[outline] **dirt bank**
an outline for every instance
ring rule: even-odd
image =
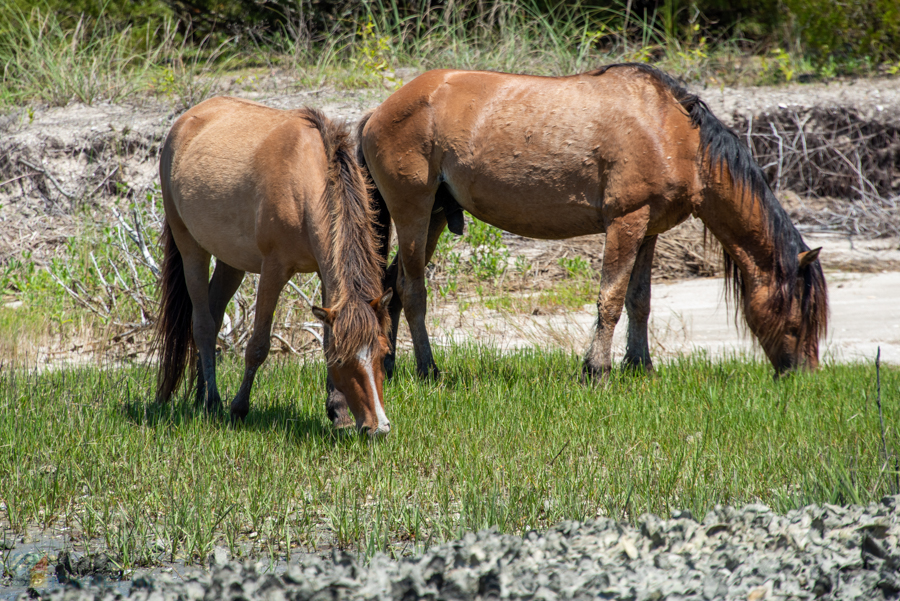
[[[0,117],[0,265],[28,250],[36,261],[44,261],[58,251],[80,222],[75,216],[87,210],[99,219],[110,218],[108,209],[116,199],[140,200],[156,185],[158,148],[177,115],[171,104],[149,100],[126,105],[99,104],[91,106],[79,104],[53,108],[13,109]],[[815,107],[826,108],[840,107],[855,112],[861,119],[894,127],[900,126],[900,78],[795,85],[773,88],[709,88],[696,90],[722,120],[731,125],[774,112]],[[385,90],[341,91],[327,88],[298,92],[286,91],[291,82],[282,75],[271,75],[268,85],[241,86],[236,79],[224,81],[222,91],[282,108],[308,105],[323,109],[329,116],[355,122],[363,112],[379,104],[388,94]],[[900,159],[896,159],[900,179]]]

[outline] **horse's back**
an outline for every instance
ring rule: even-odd
[[[325,186],[327,168],[324,147],[318,131],[310,122],[303,110],[283,111],[245,100],[221,97],[208,100],[192,108],[176,121],[164,146],[161,164],[161,176],[172,206],[181,222],[204,249],[232,266],[246,271],[259,272],[263,258],[279,236],[291,236],[294,240],[304,227],[304,212],[308,204],[321,197]]]
[[[590,73],[563,77],[542,77],[501,73],[444,70],[427,72],[403,87],[374,112],[366,129],[376,141],[365,140],[367,156],[379,157],[372,169],[386,181],[394,174],[414,173],[434,188],[439,180],[446,183],[461,206],[477,217],[514,232],[532,237],[557,238],[600,232],[611,218],[647,203],[669,204],[674,197],[688,197],[695,192],[696,135],[674,98],[647,76],[627,69],[612,69],[600,77]],[[687,216],[687,208],[680,208],[674,222]],[[671,207],[659,207],[653,213],[671,213]],[[411,155],[410,148],[420,151],[421,159]],[[661,224],[670,228],[672,218]]]

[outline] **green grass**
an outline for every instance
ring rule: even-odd
[[[216,544],[227,544],[236,555],[284,556],[288,548],[311,550],[337,545],[369,555],[382,549],[401,555],[472,530],[495,526],[502,532],[518,533],[570,519],[583,520],[602,515],[635,520],[643,513],[687,509],[700,517],[715,504],[761,501],[780,511],[811,502],[864,503],[896,491],[896,473],[883,462],[872,365],[835,365],[773,383],[769,366],[740,360],[710,361],[700,358],[664,364],[653,378],[616,373],[607,388],[592,388],[578,384],[579,358],[558,352],[520,351],[507,355],[482,347],[458,347],[437,353],[445,377],[436,385],[414,379],[412,357],[402,356],[396,378],[385,387],[387,410],[395,429],[383,442],[332,430],[324,414],[324,370],[321,362],[272,361],[259,374],[248,421],[237,426],[197,413],[186,400],[162,408],[152,403],[152,370],[146,367],[73,369],[42,373],[5,370],[0,377],[0,521],[7,529],[68,526],[73,540],[108,546],[125,567],[152,564],[162,559],[199,560]],[[896,446],[898,369],[881,370],[888,446]],[[235,392],[242,363],[226,357],[219,378],[225,393]]]

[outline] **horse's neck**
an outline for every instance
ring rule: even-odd
[[[753,286],[769,273],[773,264],[775,249],[769,230],[767,210],[763,199],[753,198],[750,194],[741,195],[734,193],[733,187],[729,183],[724,185],[716,185],[708,188],[704,198],[695,212],[710,232],[722,245],[737,265],[748,285]]]

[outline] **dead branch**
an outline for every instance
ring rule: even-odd
[[[30,168],[46,177],[62,195],[72,200],[76,200],[76,196],[66,191],[62,187],[52,175],[45,170],[40,168],[19,157],[18,162],[25,166]]]

